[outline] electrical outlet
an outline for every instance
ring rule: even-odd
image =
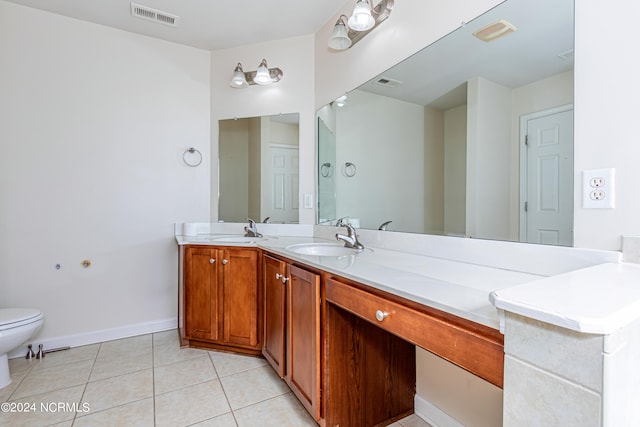
[[[586,209],[609,209],[615,207],[615,197],[614,186],[615,168],[605,169],[583,170],[583,207]]]

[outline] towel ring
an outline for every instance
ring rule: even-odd
[[[350,162],[346,162],[345,165],[344,173],[346,177],[352,177],[356,175],[357,169],[355,164]]]
[[[193,147],[188,148],[183,154],[183,159],[186,165],[192,167],[196,167],[200,165],[202,161],[202,156],[201,152]]]
[[[320,171],[321,169],[321,176],[325,178],[329,177],[331,174],[331,163],[323,163],[321,166]]]

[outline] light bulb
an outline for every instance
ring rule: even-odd
[[[258,68],[255,76],[253,79],[254,82],[259,85],[268,85],[272,83],[272,81],[268,67],[265,59],[263,59]]]
[[[367,0],[359,0],[356,4],[352,16],[348,20],[348,26],[352,29],[356,31],[366,31],[372,28],[375,24],[375,20],[372,15],[371,6]]]

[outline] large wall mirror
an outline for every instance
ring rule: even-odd
[[[227,222],[245,222],[249,217],[258,222],[285,223],[299,223],[299,115],[296,113],[271,116],[219,120],[219,189],[218,194],[219,220]]]
[[[332,224],[342,217],[363,228],[388,230],[572,246],[573,242],[573,75],[574,15],[573,0],[508,0],[366,83],[318,111],[318,224]],[[484,41],[475,36],[475,32],[493,40]]]

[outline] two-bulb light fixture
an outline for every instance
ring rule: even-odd
[[[234,71],[230,84],[231,87],[236,88],[245,88],[251,85],[258,85],[265,86],[280,81],[283,75],[281,68],[268,68],[266,59],[263,59],[260,64],[257,70],[255,71],[244,72],[240,63],[238,63]]]
[[[338,18],[328,42],[330,48],[336,50],[346,50],[357,42],[372,30],[388,18],[394,5],[394,0],[383,0],[374,7],[371,0],[357,0],[351,17],[347,18],[347,15],[342,15]]]

